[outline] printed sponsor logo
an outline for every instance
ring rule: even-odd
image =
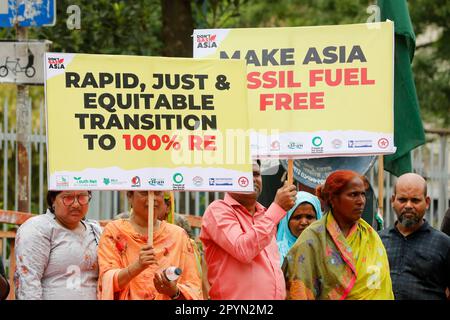
[[[180,173],[175,173],[173,176],[173,182],[177,184],[181,184],[183,182],[184,178],[182,174]]]
[[[387,148],[389,146],[389,142],[386,138],[382,138],[378,140],[378,146],[383,149]]]
[[[280,142],[277,140],[276,140],[272,142],[270,147],[271,151],[279,151],[280,149]]]
[[[194,185],[198,187],[203,185],[203,178],[199,176],[195,176],[192,180]]]
[[[217,48],[216,38],[216,34],[206,34],[202,35],[197,35],[196,41],[197,45],[197,48]]]
[[[243,176],[242,176],[238,178],[238,182],[239,186],[243,187],[247,187],[249,183],[249,182],[248,178],[247,178]]]
[[[141,181],[139,176],[134,176],[131,180],[131,187],[140,187],[141,185]]]
[[[74,181],[74,186],[78,186],[89,187],[97,186],[98,183],[96,179],[87,179],[80,177],[73,177]]]
[[[337,149],[341,148],[343,143],[342,140],[338,139],[334,139],[331,141],[333,148]]]
[[[173,190],[180,191],[186,190],[185,189],[185,185],[183,184],[173,184],[172,186]]]
[[[126,181],[122,181],[118,179],[105,177],[103,179],[103,184],[107,186],[109,185],[113,186],[113,185],[117,186],[118,185],[123,185],[127,183]]]
[[[69,177],[67,176],[56,176],[56,186],[64,186],[68,187],[69,185]]]
[[[289,142],[288,147],[287,145],[288,149],[294,150],[292,149],[303,149],[304,145],[301,143],[293,142]]]
[[[323,141],[321,137],[317,136],[315,136],[312,140],[313,147],[311,149],[311,153],[318,154],[323,153],[323,149],[322,145]]]
[[[233,184],[233,179],[231,178],[209,178],[209,185],[212,186],[232,186]]]
[[[371,148],[373,145],[372,140],[349,140],[348,143],[348,148]]]
[[[180,172],[179,174],[178,172],[174,174],[172,178],[174,183],[172,186],[173,190],[184,190],[186,185],[181,183],[184,181],[184,177]]]
[[[165,179],[163,178],[151,178],[148,180],[148,184],[151,186],[164,186],[165,182]]]
[[[322,145],[323,142],[321,137],[317,136],[312,139],[312,143],[314,147],[318,147]]]
[[[48,69],[65,69],[64,62],[64,58],[58,58],[48,57]]]

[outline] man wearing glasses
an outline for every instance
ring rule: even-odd
[[[48,209],[45,214],[36,216],[29,219],[18,229],[16,239],[16,257],[17,265],[15,273],[16,293],[16,298],[26,300],[45,300],[62,299],[79,300],[86,299],[91,300],[96,299],[96,292],[98,275],[97,248],[98,242],[101,232],[100,226],[94,221],[85,219],[88,210],[92,192],[80,190],[78,191],[48,191],[47,196]]]

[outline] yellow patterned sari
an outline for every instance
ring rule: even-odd
[[[390,300],[394,299],[387,256],[385,249],[376,231],[361,218],[353,227],[345,238],[331,212],[330,211],[322,219],[312,224],[304,231],[289,252],[283,265],[287,289],[287,299],[339,299]]]

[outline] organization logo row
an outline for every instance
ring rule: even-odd
[[[72,177],[64,175],[56,175],[56,187],[78,187],[82,188],[109,187],[113,190],[115,186],[119,189],[148,187],[159,188],[167,187],[174,190],[184,190],[186,183],[185,176],[181,173],[178,172],[173,174],[171,181],[168,181],[164,178],[155,178],[153,177],[144,179],[139,176],[134,176],[129,180],[123,180],[106,177],[100,180],[91,178],[75,177],[77,176]],[[200,187],[230,187],[236,185],[244,188],[248,186],[249,182],[248,178],[244,176],[238,178],[226,177],[210,177],[206,179],[197,175],[192,178],[191,186]]]
[[[386,149],[389,145],[389,140],[385,138],[381,138],[375,142],[370,139],[356,139],[346,140],[346,146],[343,140],[336,138],[330,141],[331,147],[334,149],[339,149],[343,148],[351,149],[372,148],[377,147],[381,149]],[[322,137],[318,136],[312,137],[311,146],[311,153],[322,153],[324,150],[323,146],[324,144]],[[303,150],[304,146],[303,142],[296,141],[292,141],[287,143],[287,149],[292,150]],[[276,140],[271,142],[270,147],[270,151],[277,151],[281,150],[280,141]]]

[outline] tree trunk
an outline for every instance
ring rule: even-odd
[[[163,25],[162,28],[162,39],[164,46],[162,51],[164,56],[173,57],[192,57],[193,50],[192,36],[194,25],[190,0],[161,0],[162,14]]]

